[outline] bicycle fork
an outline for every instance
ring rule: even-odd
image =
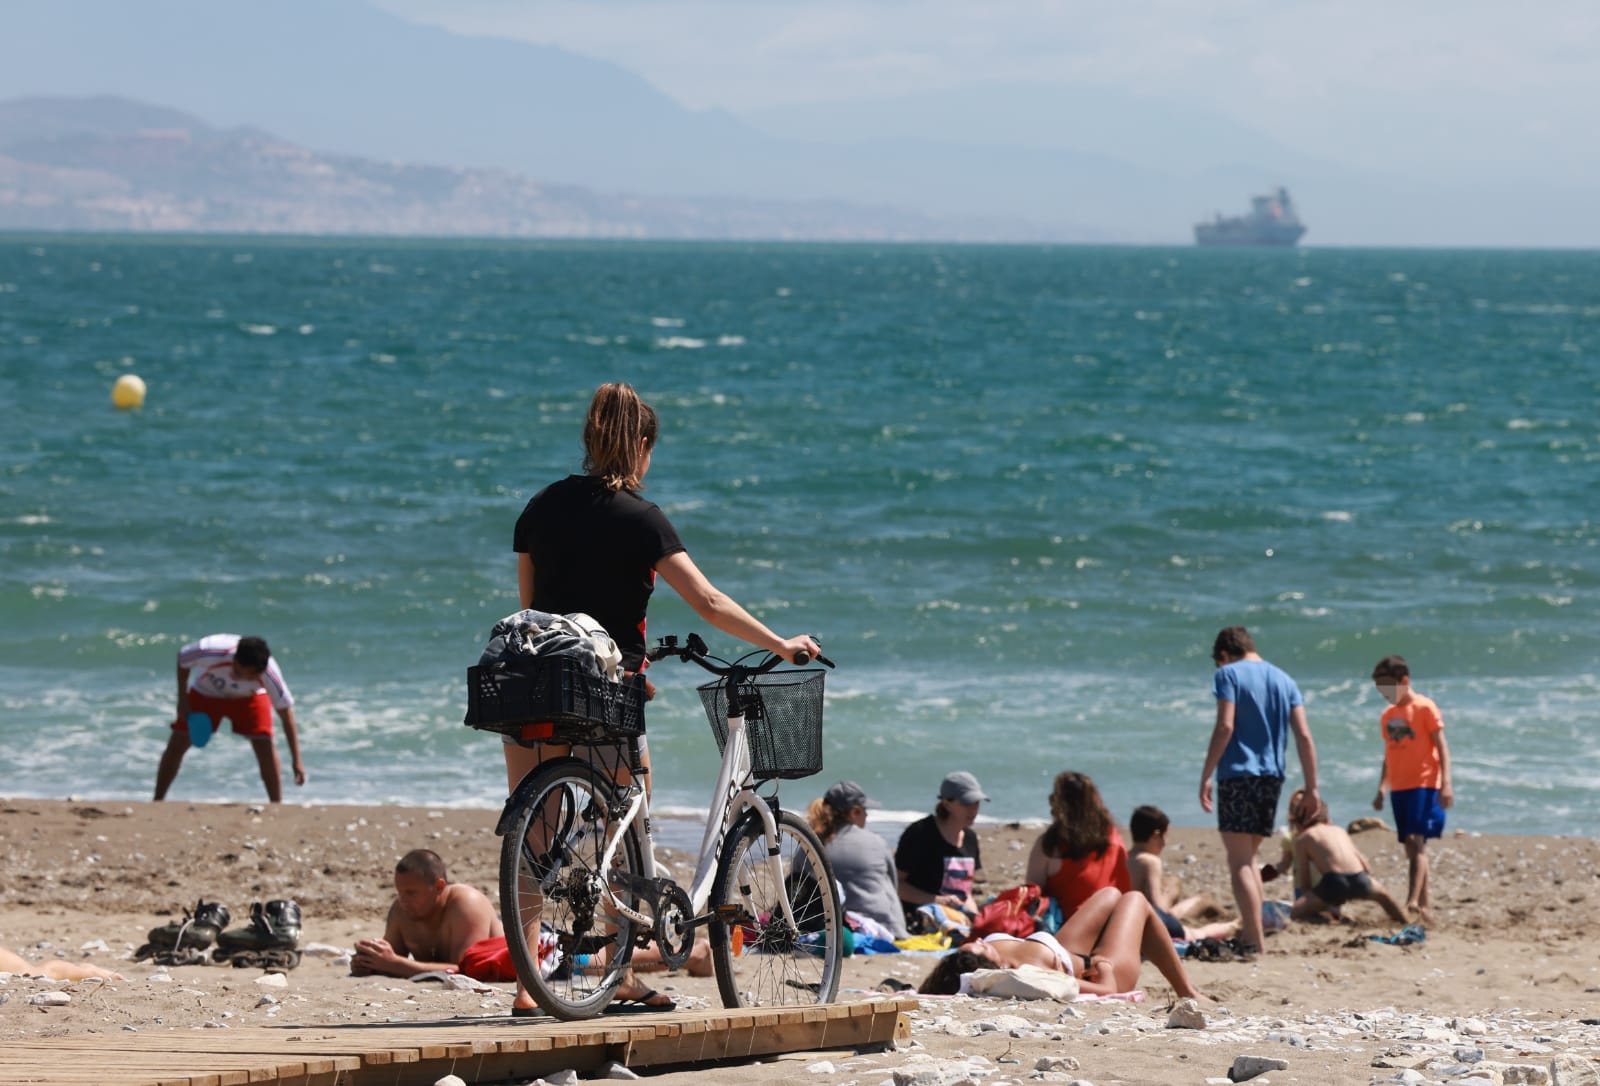
[[[726,747],[732,752],[723,761],[713,793],[714,808],[723,810],[722,820],[708,819],[700,850],[701,861],[689,893],[695,914],[704,915],[711,892],[711,884],[719,869],[727,834],[741,819],[746,810],[754,810],[760,819],[769,850],[765,860],[769,877],[779,886],[784,885],[780,837],[776,818],[771,807],[752,791],[747,784],[751,764],[744,716],[728,717]],[[736,889],[741,899],[736,905],[751,920],[757,919],[757,910],[751,898],[751,886],[742,883]],[[786,892],[780,897],[783,921],[793,930],[798,927]]]

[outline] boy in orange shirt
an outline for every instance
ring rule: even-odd
[[[1384,761],[1373,809],[1382,811],[1385,786],[1389,788],[1398,837],[1405,848],[1409,863],[1409,886],[1405,908],[1418,914],[1425,922],[1432,919],[1426,839],[1441,837],[1445,822],[1445,810],[1453,805],[1450,757],[1439,709],[1432,700],[1411,690],[1408,665],[1402,657],[1393,654],[1377,662],[1372,678],[1380,693],[1390,704],[1379,721],[1385,745]]]

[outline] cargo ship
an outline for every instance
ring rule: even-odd
[[[1293,247],[1307,230],[1295,210],[1286,188],[1280,186],[1275,193],[1253,197],[1251,211],[1244,216],[1224,217],[1219,211],[1213,221],[1199,223],[1194,226],[1196,244],[1202,246],[1254,246]]]

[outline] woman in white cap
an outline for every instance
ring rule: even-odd
[[[895,850],[899,896],[908,920],[924,905],[935,904],[960,911],[969,917],[977,915],[977,904],[972,895],[973,878],[981,866],[979,840],[973,827],[981,802],[988,799],[973,773],[959,770],[946,776],[941,784],[934,813],[906,827]]]
[[[880,807],[855,781],[844,780],[830,787],[824,795],[810,804],[807,814],[811,825],[826,845],[835,878],[842,892],[846,911],[866,918],[884,930],[870,933],[892,940],[907,937],[907,931],[897,892],[898,878],[894,859],[886,840],[865,828],[868,809]]]

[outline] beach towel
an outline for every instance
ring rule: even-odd
[[[1009,969],[984,969],[961,975],[959,994],[1014,999],[1050,999],[1067,1002],[1074,1000],[1081,993],[1077,979],[1068,974],[1031,965],[1023,965]]]
[[[614,641],[598,622],[586,614],[556,615],[530,609],[525,609],[502,618],[492,629],[489,641],[479,661],[480,666],[498,663],[514,664],[532,657],[568,656],[575,658],[589,672],[614,681],[621,680],[621,655]]]
[[[1388,936],[1374,935],[1368,936],[1371,941],[1392,945],[1411,945],[1425,941],[1426,935],[1425,929],[1419,925],[1414,924],[1403,927],[1400,932]]]
[[[960,910],[936,903],[932,903],[918,907],[916,913],[920,919],[917,925],[929,931],[947,934],[955,938],[966,939],[971,931],[970,918]]]
[[[895,946],[906,952],[941,953],[951,948],[952,942],[951,937],[944,933],[924,933],[893,941]]]

